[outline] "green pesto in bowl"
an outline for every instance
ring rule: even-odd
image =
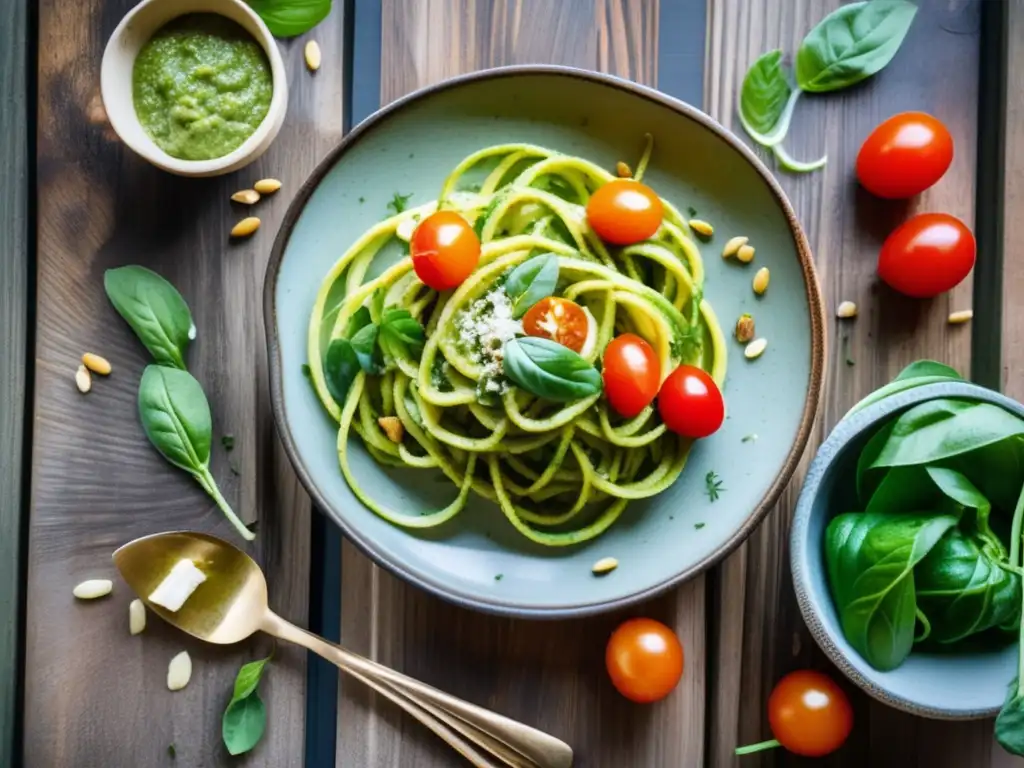
[[[136,114],[145,131],[164,152],[178,159],[198,161],[223,157],[239,147],[255,132],[268,113],[273,91],[271,67],[263,47],[236,22],[211,12],[180,16],[163,27],[143,46],[136,59],[133,70],[133,98]]]

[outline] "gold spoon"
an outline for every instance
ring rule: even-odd
[[[136,539],[115,551],[112,558],[124,579],[145,603],[147,607],[170,624],[202,640],[217,644],[238,643],[260,630],[313,651],[397,704],[452,746],[478,768],[496,768],[479,750],[477,746],[514,768],[571,768],[573,755],[569,745],[541,731],[455,697],[349,651],[289,623],[270,610],[266,580],[258,565],[245,553],[221,539],[198,532],[168,532]],[[180,559],[190,559],[207,577],[177,612],[171,612],[147,599]]]

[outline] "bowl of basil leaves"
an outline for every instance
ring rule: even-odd
[[[1024,406],[1000,394],[963,380],[955,370],[939,363],[923,360],[905,369],[898,378],[856,405],[838,424],[815,457],[798,501],[791,534],[791,565],[796,593],[804,619],[821,648],[848,677],[877,699],[914,714],[947,720],[996,716],[996,739],[1015,755],[1024,752],[1024,697],[1019,680],[1022,610],[1021,532],[1024,519]]]

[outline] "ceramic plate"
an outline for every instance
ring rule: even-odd
[[[607,76],[567,68],[522,66],[481,72],[441,83],[393,103],[357,127],[320,165],[292,203],[275,243],[265,285],[265,308],[274,412],[282,439],[300,477],[318,505],[367,555],[397,574],[453,602],[493,612],[529,616],[559,616],[595,613],[647,598],[700,572],[726,555],[748,535],[785,487],[808,438],[822,383],[824,328],[822,304],[808,248],[786,197],[766,169],[744,145],[702,112],[652,90]],[[683,475],[666,493],[630,505],[616,524],[598,539],[572,548],[551,549],[533,545],[514,531],[496,507],[475,497],[455,520],[423,533],[394,527],[362,506],[350,492],[339,470],[335,448],[337,427],[321,406],[303,372],[309,316],[322,277],[359,235],[389,214],[387,203],[395,193],[411,194],[410,206],[435,199],[446,175],[469,153],[496,143],[527,142],[582,156],[611,169],[619,159],[634,163],[648,132],[654,135],[654,155],[644,181],[684,212],[691,207],[716,227],[713,241],[701,247],[707,270],[705,292],[728,335],[740,313],[751,312],[769,347],[760,360],[746,362],[740,346],[730,338],[728,375],[724,391],[729,416],[717,434],[695,445]],[[355,438],[350,442],[353,468],[365,488],[389,506],[406,510],[435,508],[451,499],[453,488],[429,471],[392,472],[375,464]],[[745,234],[756,248],[756,261],[748,267],[719,257],[725,240]],[[750,287],[755,270],[769,266],[772,280],[767,294],[758,300]],[[619,568],[601,579],[591,574],[592,563],[607,555],[619,559]],[[705,492],[707,472],[717,472],[726,489],[714,503]]]

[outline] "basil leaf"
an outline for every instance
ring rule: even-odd
[[[331,12],[331,0],[247,0],[248,4],[263,20],[274,36],[285,38],[303,34],[317,25]]]
[[[138,407],[143,428],[150,441],[171,464],[196,475],[206,469],[210,455],[212,428],[211,413],[207,399],[199,382],[187,371],[156,365],[148,365],[143,373],[138,394]]]
[[[174,286],[155,272],[140,266],[126,266],[105,271],[104,285],[107,296],[118,312],[130,326],[158,364],[185,370],[184,354],[195,332],[192,317],[187,304]]]
[[[911,380],[923,377],[931,377],[935,376],[947,378],[955,380],[962,380],[962,376],[954,368],[936,361],[926,359],[913,362],[903,369],[895,378],[893,382]]]
[[[264,704],[256,692],[244,698],[232,701],[228,706],[222,718],[222,739],[230,754],[237,755],[250,751],[259,741],[263,735],[266,725],[266,712]]]
[[[406,309],[392,308],[384,311],[380,329],[380,345],[385,354],[393,358],[411,355],[418,357],[425,343],[426,337],[423,327]]]
[[[378,326],[372,323],[362,327],[350,340],[351,346],[355,353],[361,369],[372,376],[382,373],[383,365],[377,353]]]
[[[741,88],[739,113],[743,127],[761,144],[771,143],[768,136],[778,124],[782,135],[788,130],[788,118],[785,126],[780,126],[780,119],[785,111],[793,90],[781,65],[782,51],[778,49],[764,54],[755,61],[746,74]]]
[[[843,6],[824,18],[805,38],[796,55],[796,79],[801,90],[812,92],[824,92],[837,90],[856,84],[883,69],[894,57],[909,29],[917,11],[916,6],[905,0],[873,0]]]
[[[1009,686],[1006,700],[995,721],[995,736],[1000,745],[1008,752],[1015,755],[1024,756],[1024,692],[1020,691],[1019,678],[1015,678]]]
[[[360,330],[373,322],[371,317],[371,313],[369,307],[361,306],[356,311],[348,320],[343,336],[350,339]]]
[[[596,368],[575,352],[564,346],[548,339],[532,337],[511,339],[504,345],[503,364],[505,376],[519,387],[537,396],[554,401],[569,401],[601,393],[602,379]]]
[[[556,289],[559,273],[558,259],[554,254],[548,253],[531,258],[517,266],[510,274],[505,284],[505,291],[513,303],[513,318],[520,318],[535,304],[542,299],[552,295]]]
[[[259,683],[266,664],[270,661],[271,657],[269,656],[265,658],[244,664],[240,669],[236,677],[233,692],[232,701],[236,701],[249,696],[254,693]]]
[[[361,367],[358,356],[351,342],[346,339],[336,339],[330,343],[326,357],[324,369],[325,381],[329,394],[340,406],[344,406],[347,395],[352,383],[360,371]]]

